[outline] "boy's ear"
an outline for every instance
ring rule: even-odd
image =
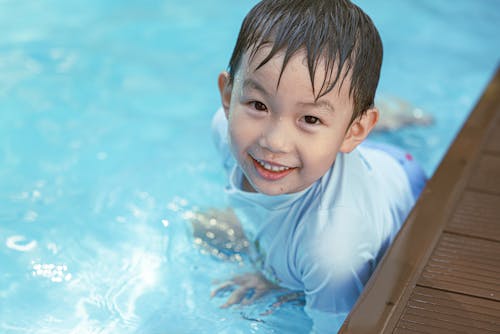
[[[342,144],[339,150],[344,153],[348,153],[355,149],[369,134],[376,124],[379,118],[379,112],[377,108],[370,108],[361,116],[355,119],[352,123],[347,131]]]
[[[231,98],[232,89],[232,85],[230,81],[229,73],[226,71],[224,71],[219,74],[218,80],[218,84],[219,90],[221,97],[221,102],[227,119],[229,116],[229,109]]]

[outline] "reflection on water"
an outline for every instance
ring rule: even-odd
[[[76,326],[77,330],[99,329],[110,333],[121,328],[133,328],[138,325],[140,318],[136,311],[137,301],[149,290],[154,288],[157,283],[157,271],[162,261],[158,256],[139,250],[134,250],[130,257],[120,260],[116,259],[116,263],[96,264],[84,266],[72,286],[72,290],[79,290],[84,297],[79,299],[76,305],[75,315],[78,320]]]
[[[243,261],[238,264],[201,252],[195,245],[191,223],[196,207],[192,207],[187,198],[176,196],[162,204],[155,195],[145,191],[139,191],[129,197],[103,196],[91,211],[90,225],[85,227],[76,223],[58,225],[59,230],[47,230],[30,241],[22,237],[10,239],[10,244],[26,245],[33,241],[37,246],[20,252],[12,248],[7,248],[25,256],[20,257],[10,253],[6,264],[12,274],[0,276],[0,298],[2,311],[0,327],[4,333],[28,332],[45,333],[153,333],[167,327],[168,332],[231,333],[240,328],[242,333],[254,330],[273,332],[273,328],[291,326],[286,320],[290,315],[297,320],[289,329],[291,334],[296,328],[309,328],[310,324],[302,310],[302,305],[291,304],[275,309],[276,296],[270,295],[252,307],[221,310],[222,298],[209,299],[213,279],[224,279],[229,275],[251,270],[251,266]],[[6,301],[17,300],[14,305],[4,308]],[[43,209],[38,223],[43,224]],[[14,315],[24,313],[22,320]],[[0,256],[4,257],[6,251],[0,250]]]

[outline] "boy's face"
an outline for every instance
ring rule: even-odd
[[[222,101],[228,121],[228,127],[231,150],[244,174],[243,188],[248,191],[256,191],[269,195],[274,195],[298,192],[308,187],[326,173],[334,162],[338,152],[350,152],[364,139],[377,119],[378,114],[375,109],[367,114],[373,125],[362,123],[365,116],[349,125],[353,111],[353,102],[349,96],[350,76],[346,78],[340,89],[337,84],[332,91],[315,101],[308,69],[304,60],[305,54],[300,52],[293,56],[289,61],[278,84],[284,53],[279,53],[261,68],[255,69],[269,52],[269,48],[262,48],[249,62],[248,51],[243,58],[233,82],[229,82],[228,74],[224,71],[219,78],[219,87],[221,91]],[[315,85],[317,90],[322,86],[325,72],[320,62],[316,72]]]

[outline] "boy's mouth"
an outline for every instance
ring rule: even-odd
[[[270,163],[266,161],[256,159],[252,157],[253,163],[259,175],[265,179],[273,181],[278,180],[286,176],[296,169],[296,167],[291,167],[275,164]]]

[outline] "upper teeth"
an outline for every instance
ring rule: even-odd
[[[279,172],[284,171],[290,169],[290,167],[281,166],[277,166],[269,164],[269,163],[258,160],[257,161],[261,166],[267,170],[269,170],[275,172]]]

